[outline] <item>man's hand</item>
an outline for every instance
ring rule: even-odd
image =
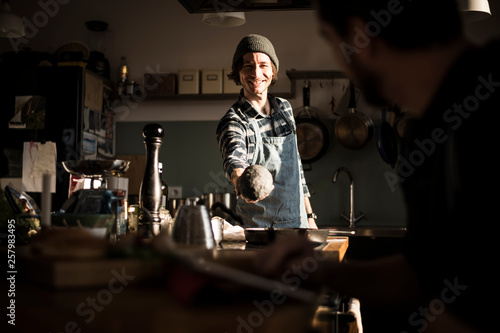
[[[309,197],[304,197],[304,201],[306,212],[309,212],[306,214],[309,214],[313,212],[310,201]],[[318,229],[315,219],[311,218],[308,218],[308,228],[313,229]]]
[[[308,224],[310,229],[318,229],[316,222],[316,220],[312,218],[308,218]]]
[[[239,178],[243,173],[245,169],[243,168],[235,168],[231,174],[230,181],[233,185],[234,187],[235,193],[238,197],[240,195],[238,187],[238,180]]]
[[[294,236],[281,239],[269,244],[257,258],[257,266],[262,274],[271,276],[274,275],[279,275],[284,271],[296,264],[301,262],[305,258],[313,255],[313,247],[306,237],[300,237]]]
[[[329,255],[329,251],[315,251],[312,243],[305,237],[299,235],[280,239],[268,245],[255,259],[254,263],[258,273],[272,279],[277,279],[288,283],[293,281],[295,287],[303,287],[307,288],[318,289],[327,284],[327,281],[331,274],[330,270],[333,270],[338,259],[338,256]]]

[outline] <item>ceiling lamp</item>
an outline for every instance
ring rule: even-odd
[[[488,0],[459,0],[458,3],[460,10],[463,14],[465,21],[470,22],[479,21],[487,18],[491,16],[491,13],[489,5]]]
[[[1,0],[0,15],[0,37],[15,38],[23,37],[25,35],[24,26],[21,17],[12,13],[10,9],[10,0]]]
[[[245,14],[244,12],[225,12],[221,13],[207,13],[203,14],[202,22],[208,25],[216,26],[221,27],[234,27],[243,25],[246,21]]]

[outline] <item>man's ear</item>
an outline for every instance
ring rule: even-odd
[[[346,43],[345,48],[348,53],[355,54],[360,61],[367,64],[373,61],[376,54],[378,45],[380,40],[370,31],[367,23],[359,17],[350,17],[347,22],[348,26],[346,36]]]
[[[357,60],[362,62],[365,65],[371,67],[376,66],[379,61],[381,60],[380,57],[384,57],[384,52],[388,47],[386,42],[381,38],[370,31],[369,26],[365,21],[358,17],[351,17],[348,21],[348,27],[346,37],[347,44],[351,45],[351,49],[346,49],[344,53],[348,52],[355,53]]]

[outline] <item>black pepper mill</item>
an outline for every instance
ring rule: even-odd
[[[159,165],[159,151],[164,133],[162,126],[155,123],[151,123],[144,126],[143,130],[143,134],[146,151],[146,163],[144,176],[141,185],[139,197],[139,202],[142,209],[138,222],[138,233],[144,238],[149,239],[159,234],[161,221],[160,214],[160,208],[162,196],[161,181],[158,165]]]

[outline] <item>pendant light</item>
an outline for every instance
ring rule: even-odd
[[[216,26],[221,27],[234,27],[243,25],[246,21],[245,14],[244,12],[225,12],[221,13],[209,13],[203,14],[202,22],[208,25]]]
[[[488,0],[458,0],[458,8],[462,13],[465,21],[470,22],[478,21],[483,20],[491,16],[491,13],[489,5]]]
[[[10,0],[1,0],[0,15],[0,37],[9,38],[17,38],[25,36],[24,26],[21,17],[12,13],[10,9]]]

